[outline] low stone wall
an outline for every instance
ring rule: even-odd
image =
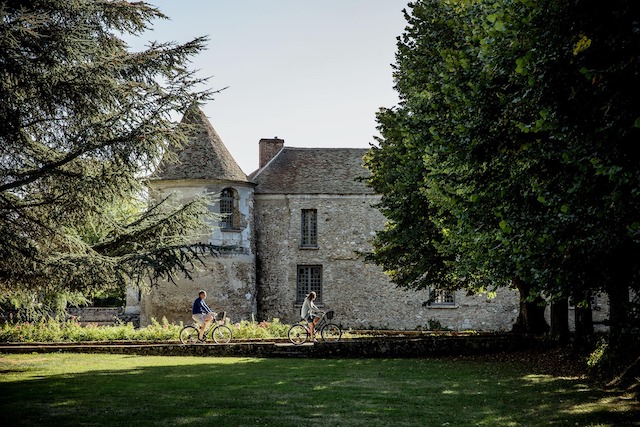
[[[407,337],[385,337],[342,340],[338,342],[319,342],[313,345],[296,346],[283,342],[234,342],[225,345],[211,344],[202,344],[187,346],[177,343],[139,343],[33,344],[0,343],[0,353],[64,352],[83,353],[102,353],[171,356],[247,357],[356,358],[375,358],[380,357],[391,358],[469,355],[519,351],[530,349],[539,349],[550,344],[538,337],[514,334]]]
[[[139,327],[139,315],[135,314],[126,314],[123,307],[81,307],[73,308],[67,308],[67,314],[78,319],[79,322],[84,325],[89,324],[96,324],[101,326],[118,324],[118,322],[125,323],[125,324],[131,322],[135,327]]]
[[[76,308],[68,308],[67,311],[68,315],[75,317],[80,322],[84,324],[87,323],[96,323],[101,325],[106,324],[112,324],[116,322],[118,318],[118,314],[124,310],[122,310],[116,307],[78,307]]]

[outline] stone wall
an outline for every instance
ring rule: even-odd
[[[238,222],[241,226],[238,230],[221,231],[215,219],[212,224],[212,231],[202,230],[202,234],[193,236],[193,244],[200,241],[227,248],[219,257],[208,257],[204,266],[196,262],[192,280],[180,277],[175,284],[167,282],[160,284],[149,292],[143,293],[139,302],[140,322],[142,326],[148,325],[153,317],[158,321],[165,317],[171,322],[191,323],[191,305],[201,289],[207,291],[207,304],[215,311],[226,311],[228,316],[234,321],[253,319],[256,313],[256,298],[255,251],[253,239],[253,185],[249,183],[230,182],[221,180],[172,180],[172,181],[152,181],[153,197],[163,198],[173,194],[176,203],[185,203],[199,196],[210,194],[216,199],[210,210],[219,213],[218,197],[223,188],[233,188],[239,193],[238,214],[242,216]],[[127,307],[135,307],[137,303],[135,292],[127,295]]]
[[[608,323],[610,312],[609,299],[607,294],[604,293],[595,295],[591,299],[592,319],[595,332],[606,332],[609,330]],[[571,305],[568,310],[568,325],[570,331],[575,331],[576,311],[575,306]],[[550,305],[549,303],[545,309],[545,319],[550,326],[551,318],[551,314]],[[630,299],[632,296],[630,293]]]
[[[131,342],[99,343],[0,343],[0,354],[50,353],[54,352],[127,354],[153,356],[255,357],[336,358],[416,357],[472,355],[520,351],[530,349],[540,350],[551,348],[552,342],[538,337],[516,334],[488,334],[475,335],[354,339],[335,342],[319,342],[313,345],[304,345],[298,346],[277,344],[273,342],[234,342],[222,345],[208,344],[188,346],[173,342],[155,343]]]
[[[140,304],[141,310],[140,322],[142,326],[148,325],[153,317],[159,321],[165,316],[170,323],[192,323],[191,314],[192,304],[201,289],[207,292],[207,305],[215,311],[226,311],[229,318],[233,321],[250,320],[256,315],[255,272],[253,256],[237,254],[224,254],[217,258],[208,258],[205,266],[199,265],[193,275],[193,280],[182,278],[175,284],[165,282],[154,288],[148,293],[143,293]]]
[[[139,310],[136,314],[127,313],[123,307],[68,307],[66,311],[68,316],[75,318],[81,325],[91,324],[101,326],[110,326],[120,324],[120,323],[125,324],[131,323],[135,327],[140,327],[139,314]]]
[[[70,307],[66,309],[68,316],[72,316],[83,325],[88,323],[100,325],[112,325],[117,323],[119,318],[123,314],[123,310],[117,307]]]
[[[347,328],[415,329],[428,327],[429,321],[438,322],[444,327],[456,330],[472,329],[479,330],[510,330],[518,311],[517,294],[511,291],[500,291],[497,298],[489,299],[484,296],[467,297],[464,292],[456,293],[456,305],[444,307],[426,307],[422,304],[430,298],[427,291],[408,291],[395,287],[376,265],[364,262],[356,252],[369,250],[375,231],[384,227],[385,219],[381,213],[372,207],[379,200],[379,196],[369,195],[277,195],[255,194],[258,307],[258,319],[280,318],[284,322],[298,321],[300,306],[296,302],[297,265],[322,265],[323,298],[321,308],[336,311],[336,322]],[[314,249],[300,248],[301,209],[317,209],[318,235],[318,248]]]
[[[212,231],[204,229],[198,234],[194,235],[192,239],[193,243],[202,241],[221,246],[235,246],[243,249],[243,251],[250,254],[254,253],[253,234],[253,185],[248,183],[241,183],[216,180],[174,180],[170,181],[153,181],[150,185],[154,199],[160,200],[170,196],[176,205],[187,203],[197,197],[208,195],[215,200],[209,211],[219,214],[219,196],[223,189],[232,188],[238,192],[239,199],[238,206],[238,213],[241,217],[237,223],[241,224],[241,229],[232,231],[221,231],[215,218],[211,223]]]

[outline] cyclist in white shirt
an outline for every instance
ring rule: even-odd
[[[306,296],[301,309],[301,317],[309,323],[308,327],[312,343],[316,341],[314,337],[315,326],[320,319],[318,307],[313,302],[316,298],[316,293],[313,291]]]

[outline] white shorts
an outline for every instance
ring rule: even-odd
[[[205,314],[199,313],[201,314],[193,314],[192,317],[194,321],[195,321],[202,326],[203,326],[207,323],[206,322],[207,317],[212,316],[213,316],[213,313],[209,313]]]

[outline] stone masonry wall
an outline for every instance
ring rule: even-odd
[[[229,318],[234,322],[242,320],[251,320],[256,311],[254,262],[253,257],[238,255],[229,256],[223,255],[218,258],[209,258],[204,266],[199,266],[197,271],[193,274],[193,280],[183,279],[178,280],[176,284],[165,282],[156,287],[149,293],[143,293],[141,301],[141,327],[150,324],[152,317],[159,321],[165,316],[169,322],[177,323],[181,321],[186,324],[191,323],[191,312],[192,304],[201,289],[207,292],[206,304],[214,311],[226,311]]]
[[[336,311],[336,322],[347,328],[415,329],[428,327],[430,320],[439,322],[442,326],[456,330],[472,329],[479,330],[509,330],[518,315],[517,294],[507,290],[499,292],[497,298],[489,299],[484,296],[467,297],[463,291],[456,294],[456,305],[444,307],[425,307],[422,303],[428,299],[428,291],[408,291],[395,287],[376,265],[364,262],[355,252],[370,250],[370,240],[385,223],[383,215],[371,206],[379,200],[377,195],[277,195],[255,194],[255,204],[258,305],[259,320],[277,318],[284,322],[298,321],[300,306],[296,302],[297,265],[322,265],[323,299],[321,308]],[[317,209],[318,233],[318,249],[300,248],[302,209]]]
[[[253,187],[249,184],[212,180],[175,180],[173,181],[156,181],[152,183],[155,197],[163,198],[173,193],[177,203],[185,203],[200,195],[211,194],[216,199],[211,212],[219,212],[217,197],[224,188],[234,188],[239,194],[238,212],[241,216],[241,230],[221,231],[215,221],[213,231],[202,230],[202,234],[193,238],[193,242],[206,242],[219,246],[234,247],[216,257],[208,257],[204,266],[196,262],[192,280],[180,277],[176,284],[165,282],[143,294],[139,303],[141,327],[148,325],[153,317],[159,321],[165,316],[169,322],[191,323],[191,305],[201,289],[207,291],[207,305],[215,311],[226,311],[231,321],[250,320],[256,315],[256,298],[255,251],[253,243]],[[128,297],[128,305],[134,305],[135,301],[130,302]]]

